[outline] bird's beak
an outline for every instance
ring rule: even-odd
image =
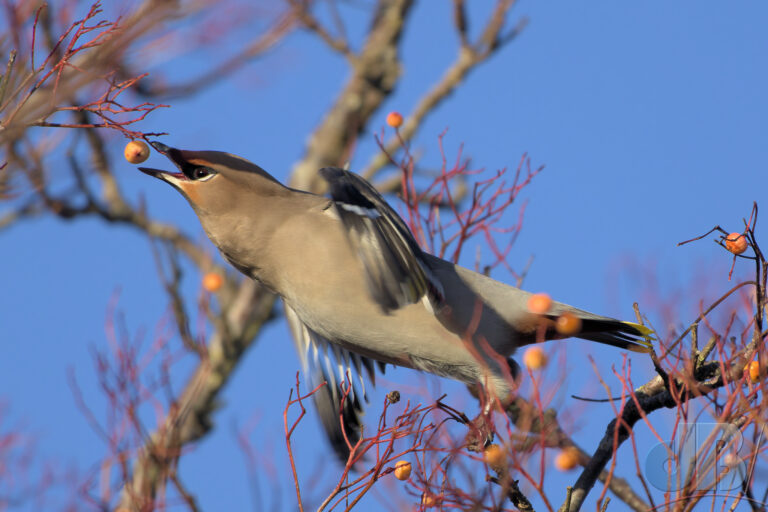
[[[174,172],[144,167],[139,167],[140,171],[146,174],[170,183],[174,185],[180,182],[189,180],[186,170],[190,170],[192,166],[187,162],[183,155],[182,151],[168,146],[160,142],[155,141],[150,143],[155,150],[169,158],[173,163],[181,172]]]

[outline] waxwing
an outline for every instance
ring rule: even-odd
[[[404,222],[377,191],[359,175],[337,168],[328,167],[318,170],[329,186],[330,198],[286,187],[258,166],[238,156],[222,152],[180,150],[155,142],[153,147],[172,161],[178,173],[140,167],[142,171],[170,184],[186,198],[198,216],[207,235],[234,267],[280,296],[311,389],[324,381],[329,384],[313,395],[324,426],[337,453],[345,460],[348,452],[341,425],[353,444],[359,436],[360,414],[365,391],[364,372],[369,380],[387,364],[417,369],[473,385],[480,384],[501,401],[509,397],[515,385],[516,364],[509,358],[518,347],[546,339],[564,338],[554,328],[555,319],[567,311],[582,320],[576,337],[635,351],[648,351],[650,330],[644,326],[593,314],[555,301],[544,315],[531,314],[527,306],[531,294],[422,251]],[[345,400],[341,385],[349,389]]]

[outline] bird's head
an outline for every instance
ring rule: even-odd
[[[272,176],[258,166],[247,160],[228,153],[216,151],[190,151],[173,148],[159,142],[153,142],[152,146],[170,160],[179,171],[174,172],[144,167],[138,167],[142,172],[166,182],[183,194],[199,215],[221,215],[226,213],[234,206],[248,200],[249,194],[268,188],[284,188]]]

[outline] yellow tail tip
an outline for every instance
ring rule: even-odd
[[[639,332],[643,336],[651,336],[654,331],[648,327],[644,325],[636,323],[626,321],[622,323],[631,327]]]
[[[644,325],[632,322],[621,322],[637,331],[639,335],[645,339],[639,340],[635,340],[636,345],[635,345],[629,349],[636,352],[649,352],[652,346],[653,335],[654,331],[648,327]]]

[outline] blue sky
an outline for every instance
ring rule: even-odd
[[[713,298],[733,285],[726,280],[732,259],[710,240],[678,248],[677,242],[701,234],[717,224],[738,232],[754,201],[761,201],[768,189],[768,71],[766,67],[768,7],[764,2],[594,2],[519,2],[513,17],[528,16],[531,22],[521,36],[475,72],[449,100],[431,114],[415,142],[427,164],[440,162],[436,137],[447,128],[445,143],[449,159],[462,145],[475,166],[492,170],[515,166],[524,152],[546,169],[523,194],[528,203],[523,231],[509,259],[520,270],[532,255],[535,259],[523,287],[593,311],[630,319],[633,299],[656,321],[661,318],[653,293],[673,298],[679,324],[693,319],[700,298]],[[107,303],[119,293],[118,307],[132,336],[144,330],[148,340],[168,310],[147,241],[129,228],[88,220],[69,222],[44,218],[22,223],[0,234],[3,258],[0,324],[3,328],[0,362],[0,404],[6,404],[0,430],[19,424],[36,440],[38,454],[87,472],[104,450],[75,404],[66,374],[72,370],[97,415],[105,413],[91,358],[92,347],[105,348]],[[302,153],[308,134],[318,124],[347,75],[345,64],[308,34],[295,35],[266,58],[193,99],[180,101],[148,118],[141,129],[170,132],[163,142],[180,148],[225,150],[249,158],[284,181]],[[282,410],[299,365],[282,321],[265,328],[224,394],[215,432],[184,459],[180,473],[206,510],[256,510],[233,429],[258,417],[250,439],[276,465],[280,492],[274,493],[265,472],[260,478],[262,505],[291,510],[293,501],[282,438]],[[352,161],[352,170],[366,165],[389,110],[409,111],[455,55],[456,39],[450,28],[450,10],[422,1],[405,29],[403,80],[362,137]],[[566,367],[552,372],[565,378],[559,405],[605,418],[574,434],[585,446],[593,446],[611,414],[606,406],[574,406],[569,394],[601,393],[585,355],[592,354],[604,376],[623,359],[619,350],[577,342],[547,345],[553,351],[567,350]],[[145,198],[149,214],[176,223],[201,241],[205,238],[192,211],[180,195],[142,174],[121,158],[124,139],[114,137],[111,152],[117,175],[132,199]],[[300,433],[301,473],[309,477],[323,458],[334,464],[312,418]],[[379,391],[429,382],[407,370],[389,370]],[[190,55],[167,69],[203,69],[210,55]],[[443,381],[438,385],[459,403],[474,407],[461,386]],[[199,290],[199,276],[187,272],[183,288],[193,304]],[[648,360],[634,357],[638,382],[650,372]],[[366,510],[387,510],[375,501],[369,501]],[[161,156],[153,156],[147,165],[164,166]],[[745,275],[750,269],[741,263],[736,274]],[[561,490],[575,475],[562,477]],[[497,279],[511,279],[500,270]]]

